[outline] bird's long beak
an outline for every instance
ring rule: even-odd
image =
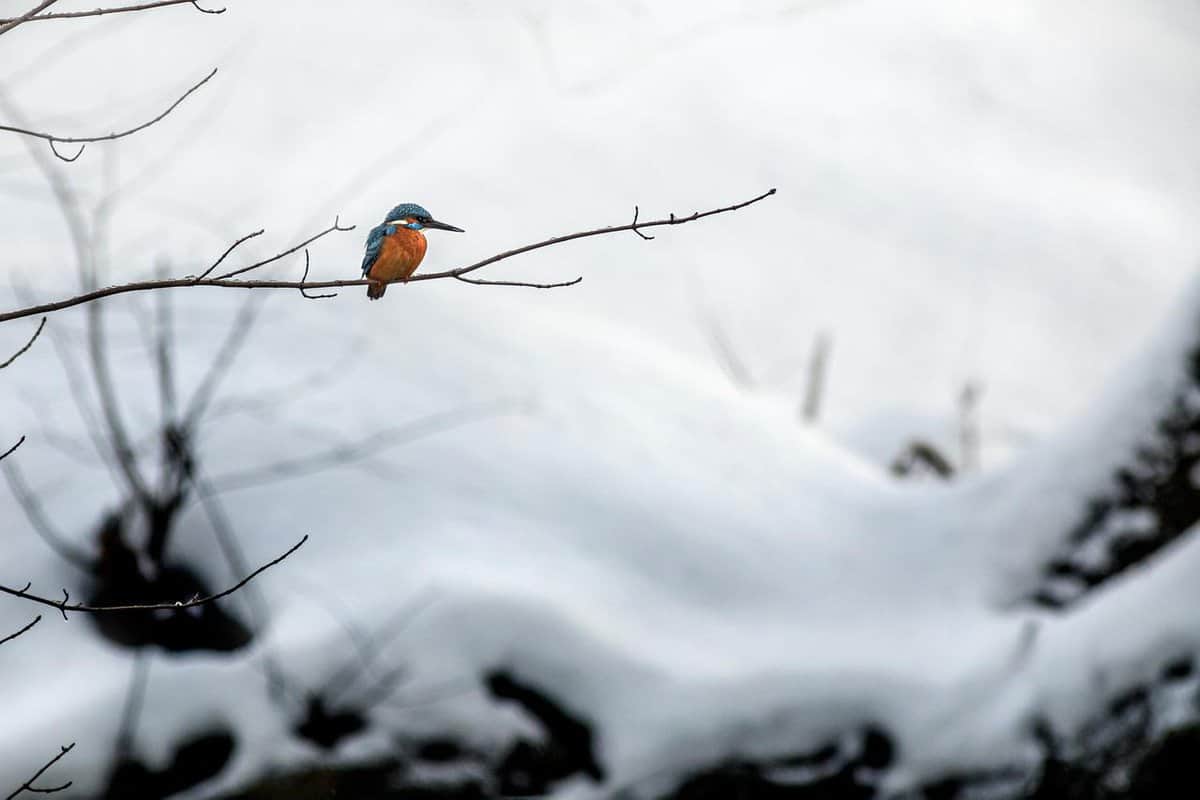
[[[432,219],[423,223],[423,227],[445,230],[455,232],[465,232],[463,229],[441,222]]]

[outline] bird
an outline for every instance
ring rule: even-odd
[[[392,208],[384,218],[384,222],[372,229],[368,234],[362,266],[362,275],[371,282],[367,291],[368,298],[374,300],[384,296],[388,283],[398,280],[407,280],[416,270],[426,253],[427,241],[422,231],[426,229],[437,229],[463,233],[463,229],[435,220],[425,208],[414,203],[403,203]]]

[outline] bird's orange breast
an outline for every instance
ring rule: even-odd
[[[367,274],[370,279],[385,282],[406,279],[413,274],[421,262],[426,252],[427,241],[422,233],[405,227],[398,227],[395,233],[383,239],[379,255]]]

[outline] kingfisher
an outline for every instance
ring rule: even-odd
[[[373,300],[383,296],[389,282],[408,279],[416,270],[425,255],[427,242],[422,229],[436,229],[464,233],[463,229],[435,220],[425,208],[413,203],[404,203],[394,207],[386,216],[384,222],[372,229],[367,238],[362,266],[363,276],[372,282],[368,287],[367,296]]]

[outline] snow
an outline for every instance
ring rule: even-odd
[[[583,798],[621,786],[646,794],[730,756],[801,754],[873,724],[893,735],[902,752],[885,779],[898,790],[951,769],[1032,765],[1027,722],[1038,711],[1067,731],[1098,704],[1200,644],[1193,620],[1197,545],[1189,539],[1061,615],[1018,605],[1083,508],[1150,426],[1178,379],[1199,303],[1194,288],[1179,299],[1197,247],[1196,9],[1181,2],[1010,3],[967,11],[953,2],[554,5],[529,1],[511,4],[440,3],[403,30],[378,24],[391,5],[365,2],[331,19],[314,4],[235,6],[219,21],[173,17],[135,23],[146,48],[65,84],[61,66],[13,89],[21,102],[76,106],[116,115],[153,62],[157,81],[232,48],[207,106],[181,109],[177,127],[121,148],[120,174],[128,177],[184,135],[188,150],[118,216],[117,275],[145,274],[160,252],[192,272],[249,229],[270,229],[245,252],[268,254],[340,213],[361,228],[313,247],[320,276],[352,275],[363,233],[379,209],[413,198],[469,233],[434,240],[429,263],[443,266],[556,232],[642,217],[721,205],[778,185],[781,194],[751,209],[657,234],[569,244],[497,269],[490,277],[586,277],[578,288],[544,293],[429,283],[397,288],[371,306],[355,291],[320,303],[276,295],[225,391],[249,397],[346,359],[337,383],[295,394],[271,413],[222,416],[206,435],[204,462],[214,478],[447,411],[465,410],[472,421],[411,439],[368,462],[223,495],[251,561],[261,564],[309,533],[304,549],[259,579],[273,613],[268,636],[240,656],[155,656],[137,750],[161,764],[180,735],[227,720],[241,737],[232,767],[197,797],[313,756],[270,703],[258,656],[269,647],[298,681],[319,681],[346,653],[344,634],[313,596],[336,602],[368,625],[427,595],[386,656],[413,669],[396,706],[377,709],[378,730],[338,752],[340,760],[384,751],[395,731],[448,730],[495,742],[528,722],[480,694],[480,672],[508,665],[595,725],[606,786],[575,780],[561,794]],[[102,779],[132,662],[76,619],[52,615],[0,654],[9,686],[0,785],[18,784],[65,741],[79,740],[63,768],[85,793]],[[45,341],[3,374],[5,431],[31,433],[18,458],[63,530],[82,537],[114,494],[98,471],[43,446],[42,427],[82,431]],[[953,399],[965,381],[984,378],[985,443],[1002,463],[950,485],[894,483],[879,466],[904,436],[954,430]],[[835,331],[827,420],[812,428],[795,421],[803,374],[748,392],[731,385],[709,354],[695,316],[715,307],[755,371],[804,358],[817,331]],[[57,297],[74,278],[42,241],[62,239],[54,209],[16,197],[0,231],[15,260],[9,274]],[[240,297],[191,290],[177,293],[183,385],[194,387]],[[54,591],[79,580],[20,525],[10,525],[1,582]],[[110,323],[131,417],[152,421],[156,406],[132,317],[114,303]],[[229,575],[196,508],[172,547],[222,585]],[[431,79],[416,127],[398,98],[403,85]],[[105,163],[98,146],[71,168],[87,187]],[[0,632],[27,622],[31,608],[3,603]],[[1042,441],[1014,447],[995,431],[1032,430]],[[1081,414],[1106,371],[1118,375],[1100,403]],[[3,161],[8,189],[39,186]],[[53,330],[77,330],[81,314],[53,316]],[[52,34],[32,32],[16,46],[35,52]],[[6,520],[21,518],[12,498],[0,492]],[[1140,353],[1140,342],[1162,317],[1170,320]]]

